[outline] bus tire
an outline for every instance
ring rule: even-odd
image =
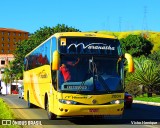
[[[57,115],[56,115],[49,111],[49,102],[47,98],[46,101],[47,99],[46,104],[46,109],[49,121],[50,120],[56,119]]]
[[[35,105],[31,103],[30,100],[29,91],[27,94],[27,102],[28,108],[33,108],[34,106]]]

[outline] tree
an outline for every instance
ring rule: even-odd
[[[25,55],[31,51],[37,46],[48,38],[52,35],[58,32],[77,32],[81,31],[72,27],[68,27],[67,25],[63,24],[58,24],[57,26],[50,28],[52,27],[46,27],[46,26],[42,28],[41,28],[34,33],[30,35],[29,39],[28,40],[24,40],[20,42],[17,42],[16,45],[17,46],[14,52],[15,61],[14,59],[13,64],[13,68],[17,67],[15,68],[17,69],[13,69],[14,76],[17,76],[15,75],[19,73],[22,74],[23,72],[23,67],[24,59]]]
[[[155,62],[149,59],[141,59],[141,58],[138,60],[134,60],[135,64],[135,73],[131,75],[132,80],[137,82],[140,86],[141,85],[145,86],[148,90],[148,97],[153,95],[152,94],[152,93],[154,89],[155,88],[160,86],[160,73],[159,75],[160,70],[157,66]]]
[[[160,67],[160,45],[158,49],[158,50],[153,52],[153,53],[149,55],[149,58],[157,63],[157,65],[159,65]]]
[[[4,72],[2,76],[2,80],[5,84],[6,88],[6,95],[8,92],[7,91],[7,87],[10,82],[10,86],[11,86],[12,78],[12,71],[10,69],[10,64],[9,64],[4,68]]]
[[[126,80],[125,92],[127,92],[131,94],[135,97],[143,93],[142,92],[142,91],[138,83],[136,82],[138,81],[134,81],[130,79],[129,80],[129,76]]]
[[[148,56],[150,54],[153,47],[153,44],[151,42],[139,35],[129,35],[125,38],[120,39],[122,49],[123,53],[129,53],[134,57],[138,57],[142,55]]]

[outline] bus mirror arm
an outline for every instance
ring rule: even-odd
[[[57,50],[56,49],[53,53],[52,64],[52,70],[59,70],[59,54]]]

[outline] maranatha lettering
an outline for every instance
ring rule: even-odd
[[[86,46],[82,43],[78,43],[80,44],[70,44],[68,47],[69,50],[71,46],[75,46],[75,48],[76,48],[81,45],[83,49],[87,49],[85,48],[92,49],[96,49],[109,50],[115,50],[115,47],[111,47],[109,44],[109,46],[103,43],[92,43]],[[101,45],[101,46],[100,47],[100,45]]]
[[[88,49],[98,49],[111,50],[115,50],[115,47],[107,46],[89,46]]]

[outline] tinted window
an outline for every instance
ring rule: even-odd
[[[66,38],[60,38],[59,43],[59,51],[60,53],[69,54],[103,54],[111,56],[117,56],[121,54],[120,51],[120,44],[118,40],[116,39],[97,38],[81,38],[73,37],[75,38],[68,37]]]
[[[47,65],[50,64],[50,60],[51,62],[50,57],[51,59],[50,55],[50,51],[51,53],[50,48],[51,42],[50,40],[48,41],[47,42],[43,44],[32,52],[30,55],[25,58],[25,63],[24,61],[25,65],[25,70],[29,70],[43,65]]]

